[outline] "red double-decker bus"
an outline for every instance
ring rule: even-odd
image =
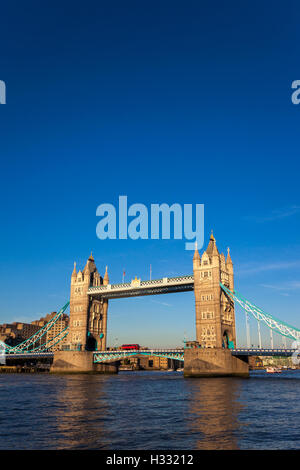
[[[139,350],[140,348],[139,344],[123,344],[121,347],[122,350]]]

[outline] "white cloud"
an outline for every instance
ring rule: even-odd
[[[280,291],[291,291],[300,289],[300,281],[289,281],[291,282],[286,282],[279,284],[261,284],[261,286],[266,288],[275,290]],[[284,295],[289,295],[287,294],[281,294]]]
[[[300,206],[294,205],[292,205],[292,206],[285,208],[273,210],[270,214],[263,216],[244,216],[243,219],[244,220],[250,221],[258,223],[270,222],[276,220],[282,219],[293,216],[300,213]]]
[[[172,307],[172,305],[166,302],[156,301],[157,300],[152,300],[153,303],[156,303],[164,306],[171,307]]]
[[[289,262],[284,262],[262,263],[250,263],[238,266],[236,272],[237,270],[238,275],[242,275],[255,274],[261,272],[278,270],[295,268],[300,267],[300,260],[295,260],[297,261]]]

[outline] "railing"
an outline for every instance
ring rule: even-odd
[[[154,356],[163,357],[176,360],[184,361],[184,349],[152,349],[150,350],[128,350],[102,351],[98,351],[94,352],[93,361],[95,363],[111,362],[115,361],[119,361],[126,358],[136,356]]]
[[[293,356],[298,351],[294,349],[284,348],[236,348],[232,350],[231,349],[231,353],[236,356],[240,355],[257,356],[287,356],[285,357]]]
[[[129,283],[110,284],[106,285],[96,286],[89,286],[88,293],[98,292],[119,291],[130,290],[134,290],[143,288],[159,286],[189,284],[193,284],[194,280],[193,275],[184,275],[186,276],[168,277],[151,280],[147,280],[134,282],[135,280]]]
[[[300,329],[292,326],[281,320],[265,312],[261,309],[242,297],[237,291],[232,292],[228,287],[221,283],[220,284],[222,290],[235,302],[239,304],[244,311],[252,315],[257,321],[262,321],[266,324],[268,328],[275,331],[281,335],[295,340],[300,340]]]

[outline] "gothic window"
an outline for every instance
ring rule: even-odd
[[[81,333],[74,333],[73,336],[73,340],[74,342],[78,342],[81,341]]]

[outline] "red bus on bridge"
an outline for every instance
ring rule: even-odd
[[[139,344],[123,344],[121,347],[122,350],[139,350],[140,348]]]

